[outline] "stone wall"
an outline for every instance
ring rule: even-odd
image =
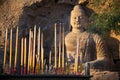
[[[9,55],[9,46],[10,30],[12,27],[13,31],[13,56],[14,56],[15,48],[15,39],[16,27],[19,27],[19,40],[18,44],[20,49],[20,38],[26,36],[28,39],[29,33],[28,35],[30,27],[31,28],[33,29],[34,25],[36,25],[38,30],[38,27],[41,27],[41,29],[44,35],[44,45],[46,53],[48,53],[49,50],[53,44],[52,45],[54,38],[53,40],[54,34],[54,23],[58,23],[62,22],[63,23],[64,21],[65,30],[66,32],[69,28],[69,21],[70,11],[72,10],[73,4],[74,6],[76,1],[77,3],[77,0],[75,1],[67,0],[69,1],[53,0],[3,0],[0,3],[0,51],[1,49],[0,53],[1,53],[0,55],[2,58],[0,61],[0,69],[2,69],[3,59],[3,53],[5,34],[5,29],[8,28],[8,46],[7,50],[8,54],[6,55]],[[14,60],[14,58],[13,57],[13,62]],[[10,58],[6,58],[8,59]],[[8,61],[10,60],[6,60]]]
[[[119,74],[116,72],[104,71],[102,72],[96,72],[91,79],[92,80],[119,80]]]

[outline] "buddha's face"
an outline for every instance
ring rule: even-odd
[[[71,15],[70,22],[72,27],[75,28],[79,29],[83,28],[83,23],[84,25],[83,20],[83,16],[81,12],[77,13],[71,13]]]

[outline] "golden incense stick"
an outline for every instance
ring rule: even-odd
[[[58,66],[60,69],[61,65],[61,24],[60,22],[60,26],[59,35],[59,62]]]
[[[63,28],[62,41],[62,68],[64,68],[64,25],[63,23]]]
[[[16,68],[17,60],[18,48],[18,28],[17,26],[16,33],[16,42],[15,53],[15,57],[14,68]]]
[[[43,33],[41,33],[41,68],[43,72],[44,62],[44,55],[43,42]]]
[[[34,34],[33,38],[34,36],[33,41],[33,70],[34,72],[35,62],[35,52],[36,48],[35,50],[36,42],[36,26],[34,26]]]
[[[26,38],[24,38],[24,65],[26,65]]]
[[[41,38],[40,40],[41,33],[40,35],[41,31],[40,33],[40,28],[39,26],[38,33],[38,47],[37,51],[38,49],[37,53],[39,54],[37,54],[39,57],[39,61],[40,59],[40,46],[41,42],[40,44]]]
[[[24,49],[23,46],[24,48],[23,43],[23,37],[21,40],[21,75],[23,72],[23,52],[24,54],[23,49]]]
[[[24,54],[23,49],[23,37],[21,40],[21,66],[23,66],[23,52]]]
[[[49,67],[51,64],[51,52],[50,50],[49,57]]]
[[[55,56],[54,64],[56,69],[57,67],[57,24],[55,22],[54,31],[55,31],[54,34],[54,45],[55,55],[54,58]]]
[[[12,28],[10,31],[10,56],[9,65],[9,69],[11,69],[12,63]]]
[[[6,65],[6,58],[7,46],[7,35],[8,31],[6,27],[6,31],[5,42],[4,53],[4,57],[3,68],[4,72],[5,71]]]
[[[36,66],[36,73],[39,74],[40,72],[40,28],[39,26],[38,32],[37,43],[38,41],[37,45],[38,44],[37,50],[36,61],[37,61]]]
[[[28,67],[27,65],[28,69],[27,67],[28,71],[28,75],[29,74],[30,68],[30,62],[31,58],[30,60],[30,55],[31,51],[30,53],[31,49],[31,28],[29,31],[29,44],[28,57]]]
[[[40,40],[41,42],[40,37],[40,28],[39,26],[38,33],[38,50],[37,48],[38,52],[37,50],[38,55],[40,55]]]
[[[30,73],[34,74],[32,73],[34,73],[33,69],[34,71],[33,64],[33,32],[31,30],[31,40],[30,53]]]
[[[42,62],[41,68],[43,72],[44,66],[44,48],[42,48],[41,52],[42,50],[41,55],[42,53],[41,58],[41,64]]]

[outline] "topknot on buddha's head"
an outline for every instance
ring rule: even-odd
[[[84,11],[80,5],[75,5],[72,11],[70,12],[73,13],[79,13],[84,14]]]

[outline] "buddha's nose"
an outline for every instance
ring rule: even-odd
[[[78,17],[76,17],[76,21],[80,21],[80,18]]]
[[[78,17],[76,17],[76,21],[79,21]]]

